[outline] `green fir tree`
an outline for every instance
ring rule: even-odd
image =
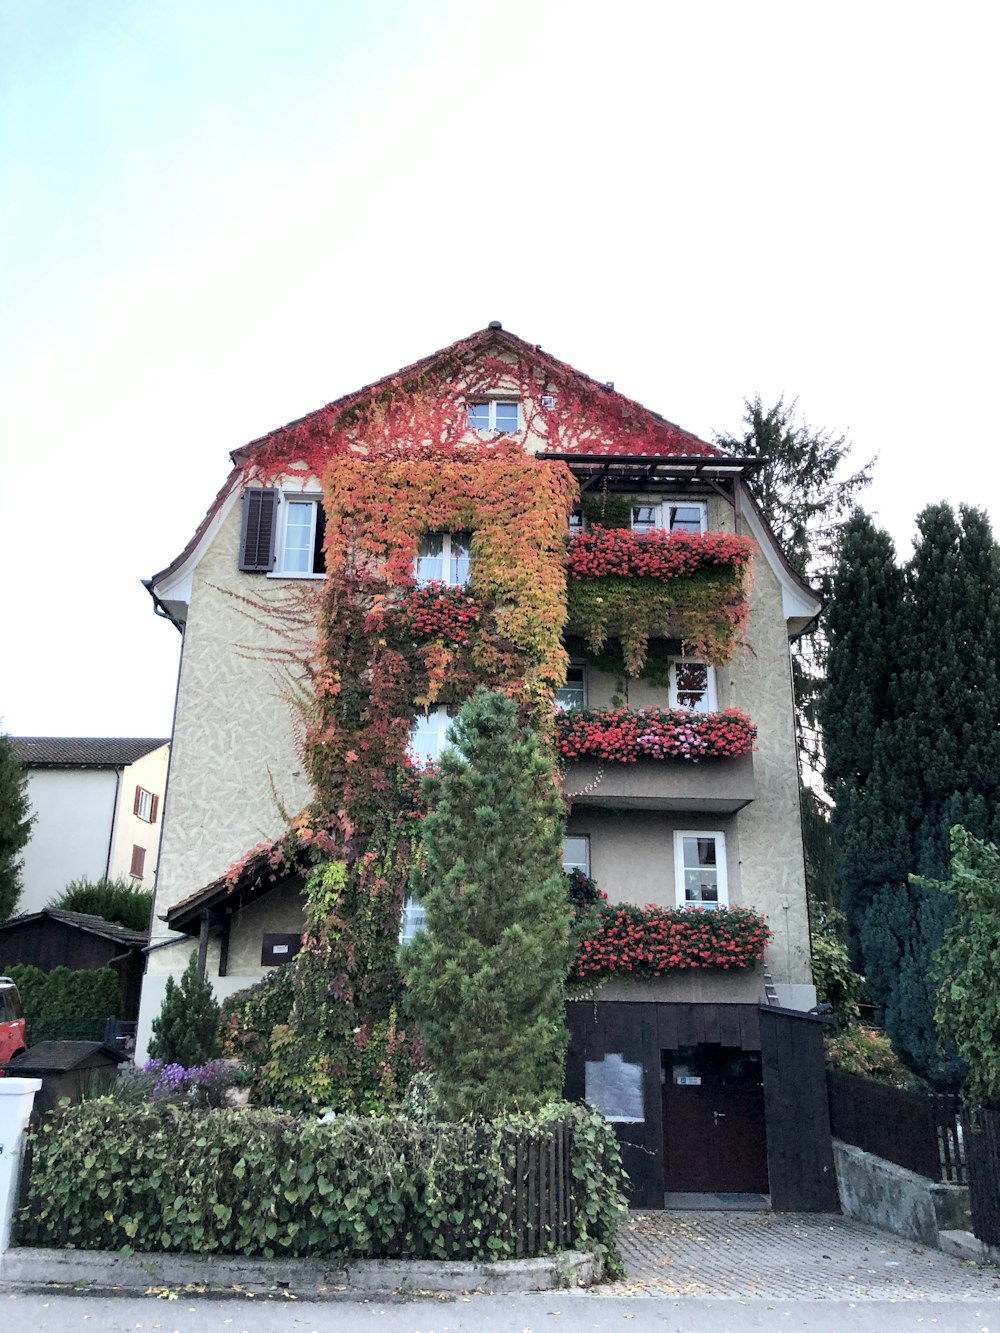
[[[828,740],[840,903],[847,917],[848,938],[897,1050],[914,1070],[939,1084],[953,1084],[962,1069],[955,1049],[940,1045],[934,1021],[937,988],[928,978],[930,963],[949,926],[953,904],[929,882],[947,876],[950,826],[959,822],[980,838],[995,837],[1000,787],[1000,589],[997,548],[984,514],[943,504],[928,507],[918,518],[919,537],[901,587],[889,568],[889,540],[857,527],[858,544],[845,543],[831,610],[830,682],[821,709]],[[909,883],[911,872],[925,877],[925,884]]]
[[[554,781],[552,759],[533,732],[519,723],[516,705],[501,693],[478,689],[454,723],[451,747],[442,754],[438,775],[424,779],[431,810],[423,822],[420,890],[428,927],[403,954],[409,1004],[437,1079],[439,1101],[449,1119],[493,1118],[515,1110],[527,1110],[561,1094],[566,1040],[564,1021],[565,980],[571,959],[568,900],[561,865],[562,803]]]
[[[169,1064],[179,1064],[189,1068],[200,1065],[217,1056],[219,1052],[220,1009],[210,983],[199,975],[197,953],[193,951],[178,985],[172,977],[168,977],[160,1014],[153,1020],[149,1056]]]
[[[21,891],[21,854],[30,837],[33,817],[29,815],[30,805],[27,790],[27,775],[15,752],[13,743],[8,735],[0,735],[0,920],[5,920],[15,914]]]

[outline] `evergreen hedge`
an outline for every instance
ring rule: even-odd
[[[571,1125],[570,1177],[576,1209],[569,1247],[597,1249],[616,1269],[616,1234],[624,1209],[620,1155],[612,1128],[591,1108],[556,1102],[535,1117],[478,1125],[420,1125],[400,1118],[368,1119],[345,1116],[326,1124],[260,1109],[201,1111],[170,1105],[123,1106],[102,1098],[60,1109],[31,1136],[32,1164],[26,1202],[18,1222],[22,1245],[121,1251],[313,1256],[462,1259],[515,1257],[514,1242],[505,1225],[513,1158],[510,1136],[528,1134],[542,1145],[558,1121]],[[554,1248],[548,1236],[540,1235],[533,1251],[542,1254]]]
[[[7,971],[17,986],[26,1019],[26,1039],[29,1045],[48,1039],[101,1040],[106,1020],[121,1015],[120,981],[112,968],[72,969],[60,966],[47,973],[32,965],[15,965]]]

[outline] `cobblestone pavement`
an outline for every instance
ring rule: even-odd
[[[1000,1301],[1000,1269],[981,1267],[898,1238],[869,1225],[834,1215],[714,1212],[632,1212],[622,1230],[621,1243],[627,1278],[599,1287],[600,1294],[784,1300],[956,1300]]]

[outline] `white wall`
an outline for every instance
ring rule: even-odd
[[[72,880],[84,876],[99,878],[107,872],[118,780],[115,769],[55,768],[34,768],[28,770],[28,792],[32,813],[36,816],[30,840],[24,851],[22,881],[23,891],[16,910],[20,913],[39,911]]]
[[[165,744],[141,758],[124,770],[119,793],[109,877],[130,879],[133,845],[142,846],[146,852],[142,877],[132,881],[136,887],[150,892],[154,885],[164,810],[164,798],[170,746]],[[135,790],[138,785],[159,798],[156,822],[152,824],[134,815]]]

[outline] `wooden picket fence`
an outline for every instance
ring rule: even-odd
[[[838,1138],[935,1181],[968,1185],[974,1235],[986,1243],[1000,1246],[1000,1111],[966,1107],[958,1097],[940,1094],[927,1095],[910,1092],[831,1069],[828,1074],[832,1133]]]

